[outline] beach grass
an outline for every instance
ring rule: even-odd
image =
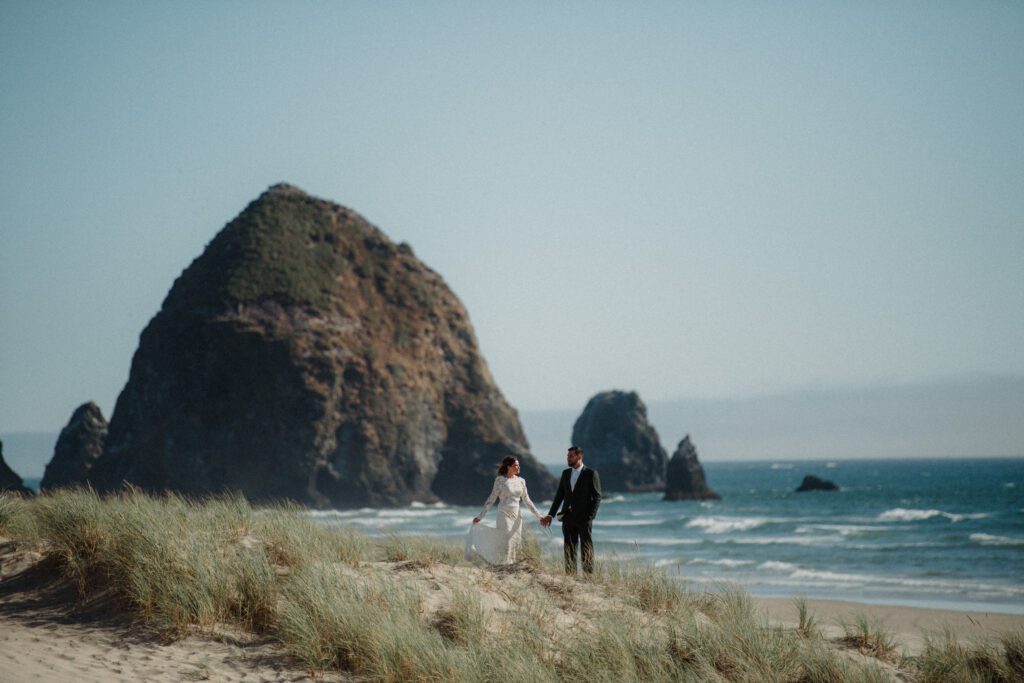
[[[953,632],[947,629],[939,635],[931,634],[926,640],[925,647],[921,654],[913,658],[910,663],[919,674],[920,683],[937,683],[951,681],[966,683],[1009,683],[1024,681],[1024,633],[1004,634],[995,645],[990,644],[970,645],[958,640]]]
[[[294,662],[311,671],[337,670],[371,681],[888,681],[895,661],[909,680],[1013,681],[1024,677],[1024,642],[1019,634],[1005,636],[999,647],[963,645],[950,634],[931,640],[919,657],[896,658],[897,646],[882,627],[863,618],[848,624],[838,642],[826,639],[801,600],[795,603],[800,626],[789,630],[771,626],[743,591],[697,592],[650,565],[618,561],[599,562],[594,576],[579,579],[563,576],[559,558],[545,555],[535,537],[524,538],[524,560],[511,568],[487,569],[466,562],[459,547],[442,539],[391,535],[374,539],[352,529],[323,526],[304,509],[289,505],[256,508],[237,494],[193,501],[176,495],[153,496],[134,491],[103,497],[88,489],[58,491],[32,499],[0,494],[0,535],[38,555],[74,587],[84,601],[103,595],[168,639],[229,626],[272,638]]]
[[[880,659],[891,659],[895,656],[897,649],[896,643],[891,633],[887,631],[883,624],[873,620],[863,614],[856,614],[852,621],[840,623],[845,633],[841,641],[848,646],[857,650],[863,654],[868,654]]]

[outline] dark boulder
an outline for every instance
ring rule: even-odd
[[[108,424],[99,407],[93,402],[88,402],[77,408],[58,438],[52,459],[47,465],[40,486],[40,491],[85,484],[88,474],[96,460],[101,456],[108,429]]]
[[[3,456],[3,445],[0,441],[0,493],[9,492],[30,496],[34,495],[33,491],[25,486],[23,481],[6,463]]]
[[[720,499],[720,496],[707,485],[703,468],[698,459],[697,452],[688,435],[685,436],[668,462],[667,469],[664,501],[691,500],[707,500]]]
[[[796,492],[819,491],[839,491],[839,486],[835,483],[831,481],[821,479],[813,475],[806,475],[799,487],[795,490]]]
[[[390,506],[439,500],[459,504],[480,504],[490,492],[497,462],[506,454],[517,454],[534,499],[552,495],[556,480],[531,454],[517,414],[495,384],[481,354],[466,309],[437,273],[418,260],[406,244],[397,244],[355,212],[284,184],[271,187],[217,234],[204,251],[176,280],[161,308],[142,333],[127,383],[115,406],[103,455],[94,465],[88,478],[99,491],[109,491],[129,482],[145,490],[172,490],[195,496],[234,489],[255,500],[290,499],[316,507]]]
[[[584,450],[584,462],[600,472],[602,488],[607,491],[644,492],[664,490],[667,455],[653,426],[648,422],[646,407],[635,392],[606,391],[592,397],[575,423],[572,433],[572,443]]]

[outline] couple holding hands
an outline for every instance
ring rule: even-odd
[[[563,471],[548,515],[542,516],[529,497],[525,481],[518,476],[520,467],[516,456],[507,456],[502,460],[493,488],[480,515],[474,519],[466,544],[467,555],[476,555],[495,565],[511,564],[518,560],[522,541],[522,516],[520,510],[520,501],[538,518],[542,527],[549,527],[556,515],[562,524],[566,574],[576,575],[578,552],[584,574],[593,573],[593,546],[591,530],[601,499],[600,477],[596,471],[583,465],[583,450],[573,445],[568,450],[566,457],[568,467]],[[481,520],[497,501],[497,528],[480,525]]]

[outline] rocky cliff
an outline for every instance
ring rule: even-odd
[[[664,490],[667,456],[652,425],[648,422],[646,407],[635,392],[607,391],[598,394],[591,398],[574,424],[571,443],[584,449],[584,462],[600,472],[603,490],[634,492]]]
[[[32,490],[24,486],[22,478],[17,475],[6,463],[3,456],[3,445],[0,441],[0,493],[5,492],[12,492],[27,495],[35,495]]]
[[[285,185],[271,187],[228,224],[175,282],[158,313],[142,333],[128,380],[112,415],[104,454],[95,464],[89,478],[100,491],[114,489],[126,481],[146,489],[201,494],[234,489],[254,499],[290,498],[316,507],[386,506],[439,500],[460,504],[481,504],[490,491],[498,460],[509,452],[518,456],[534,499],[552,494],[555,480],[532,456],[516,413],[497,388],[482,357],[465,308],[437,274],[416,258],[408,245],[395,243],[355,212]]]
[[[687,434],[678,445],[676,450],[668,461],[666,477],[666,484],[664,501],[721,499],[707,484],[703,468],[698,459],[696,448]]]
[[[67,424],[61,432],[56,443],[53,457],[47,465],[40,486],[40,491],[83,484],[87,481],[87,476],[95,462],[102,454],[108,429],[108,424],[99,407],[93,402],[87,402],[76,409]]]

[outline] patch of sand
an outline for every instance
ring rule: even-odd
[[[924,646],[925,634],[940,635],[947,626],[962,642],[981,643],[995,643],[1001,634],[1024,630],[1024,616],[978,611],[960,611],[859,603],[833,600],[807,599],[805,604],[826,637],[835,638],[843,634],[842,623],[853,623],[858,615],[863,615],[894,637],[898,649],[909,655],[919,654]],[[787,627],[796,627],[798,623],[798,612],[791,598],[752,598],[754,605],[765,614],[772,624]]]
[[[315,676],[296,668],[283,655],[280,647],[267,640],[243,633],[224,632],[194,635],[169,643],[161,640],[143,625],[126,617],[120,611],[101,600],[85,605],[76,604],[76,592],[44,570],[32,569],[42,554],[15,550],[13,544],[0,541],[0,680],[4,683],[40,682],[45,683],[170,682],[211,680],[228,682],[329,681],[351,680],[329,673]]]

